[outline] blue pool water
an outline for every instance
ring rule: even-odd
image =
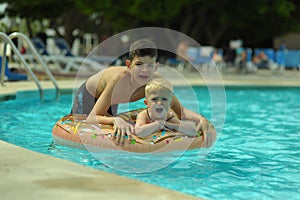
[[[37,103],[31,99],[32,94],[24,93],[18,94],[18,99],[0,102],[0,113],[2,121],[0,125],[0,139],[35,151],[61,158],[102,170],[111,172],[196,196],[212,199],[300,199],[300,95],[299,88],[226,88],[227,99],[226,104],[226,121],[215,145],[209,153],[196,150],[190,150],[179,156],[176,152],[163,154],[175,159],[161,168],[156,170],[142,173],[126,172],[107,165],[106,161],[100,161],[87,151],[58,146],[54,147],[50,145],[52,141],[51,134],[52,127],[57,119],[70,112],[71,102],[71,95],[63,95],[60,101],[48,100],[43,103]],[[211,112],[211,100],[206,89],[196,87],[196,93],[200,100],[196,102],[183,98],[182,102],[191,110],[198,106],[203,114],[210,119]],[[126,157],[128,164],[133,159],[144,159],[143,164],[165,162],[156,155],[150,155],[145,157],[138,155]],[[177,88],[175,93],[185,95],[186,88]]]

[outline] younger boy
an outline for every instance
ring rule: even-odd
[[[143,138],[163,129],[167,129],[173,131],[177,131],[189,136],[196,136],[196,126],[195,122],[189,121],[181,121],[170,108],[172,104],[173,92],[172,85],[165,79],[158,78],[154,79],[147,84],[145,88],[145,98],[144,102],[147,106],[147,108],[139,113],[137,116],[135,127],[135,134],[140,137]]]

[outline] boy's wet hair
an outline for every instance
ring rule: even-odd
[[[165,79],[161,78],[154,78],[156,79],[152,79],[145,87],[145,92],[146,98],[151,92],[161,90],[165,90],[171,94],[173,94],[173,87],[171,83]]]
[[[147,56],[154,57],[156,58],[158,53],[157,52],[157,48],[155,44],[151,41],[146,39],[141,39],[131,44],[129,52],[129,59],[131,60],[135,57],[143,57]]]

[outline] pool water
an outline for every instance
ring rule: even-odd
[[[71,105],[71,95],[63,95],[60,101],[47,100],[43,104],[29,98],[33,95],[25,93],[15,100],[0,102],[0,111],[2,122],[0,126],[0,139],[38,152],[69,160],[98,169],[114,173],[178,191],[207,199],[300,199],[300,95],[299,88],[226,88],[226,121],[215,145],[208,153],[197,150],[191,150],[181,153],[178,157],[178,152],[167,153],[163,154],[175,159],[161,168],[156,170],[142,173],[128,172],[116,169],[97,159],[87,151],[52,145],[51,131],[55,122],[70,111]],[[197,102],[184,98],[180,101],[191,110],[198,107],[203,115],[210,119],[212,106],[210,96],[206,88],[195,87],[196,94],[200,100]],[[150,163],[161,162],[158,155],[149,155],[145,157],[137,155],[127,157],[129,164],[131,159],[139,159],[143,158]],[[176,94],[185,96],[186,88],[176,88]],[[142,106],[141,102],[137,105]]]

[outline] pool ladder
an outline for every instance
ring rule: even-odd
[[[16,39],[14,38],[20,39],[27,43],[28,47],[31,51],[36,61],[41,65],[43,70],[47,76],[52,82],[56,90],[56,100],[59,100],[60,94],[60,90],[56,80],[49,69],[44,61],[33,45],[28,37],[24,34],[19,32],[15,32],[9,35],[9,36],[2,32],[0,32],[0,39],[4,40],[3,51],[2,59],[1,78],[1,85],[4,86],[5,67],[6,65],[6,56],[7,44],[9,44],[17,57],[23,65],[24,66],[26,71],[35,83],[37,85],[39,92],[41,101],[44,101],[44,92],[40,83],[37,77],[27,63],[23,57],[18,49],[13,42],[12,39]]]

